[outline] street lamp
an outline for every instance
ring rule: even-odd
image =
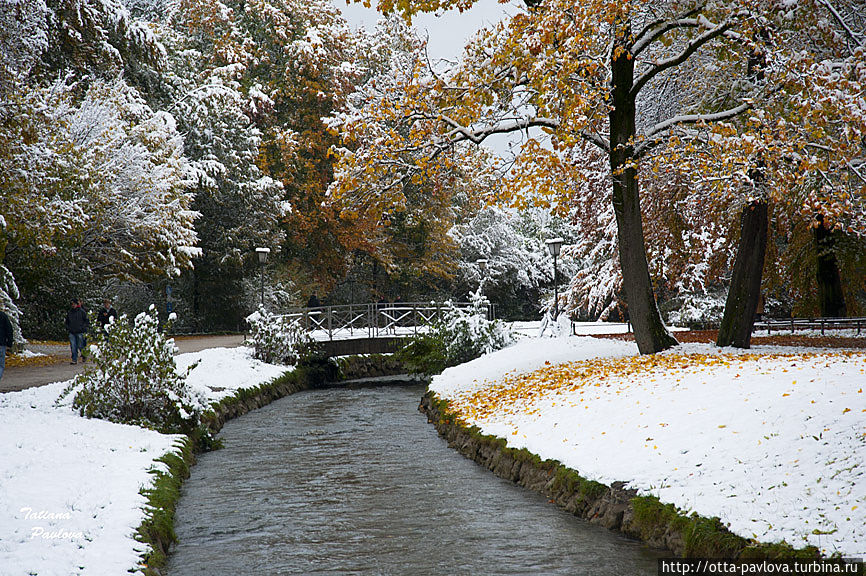
[[[476,264],[478,265],[481,275],[479,283],[478,293],[480,297],[483,297],[482,287],[483,289],[483,283],[486,278],[486,273],[489,260],[485,258],[480,258],[476,260]],[[492,319],[492,302],[488,307],[488,314],[487,312],[488,319]]]
[[[555,290],[554,309],[554,319],[558,318],[558,285],[557,262],[557,258],[560,252],[564,239],[558,237],[546,241],[548,249],[554,261],[554,286]]]
[[[261,305],[264,309],[264,267],[267,262],[270,249],[266,247],[258,247],[254,250],[257,254],[260,267],[261,286],[260,290],[261,298]]]

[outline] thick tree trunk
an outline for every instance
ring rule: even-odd
[[[820,214],[817,218],[819,225],[815,228],[814,235],[817,257],[816,281],[817,280],[820,311],[822,317],[847,317],[847,310],[843,292],[841,278],[834,250],[834,232],[826,228],[823,222],[823,218]]]
[[[635,135],[635,102],[630,93],[633,84],[634,70],[634,61],[627,52],[618,53],[615,47],[612,56],[612,108],[609,114],[610,124],[610,163],[613,182],[613,202],[617,223],[620,262],[629,314],[640,353],[645,354],[658,352],[676,345],[676,341],[663,324],[655,299],[649,273],[643,234],[637,173],[633,163],[633,139]]]
[[[768,204],[763,201],[754,201],[744,206],[741,216],[741,236],[726,304],[717,342],[717,346],[732,346],[740,348],[749,348],[754,319],[760,297],[760,291],[766,248],[768,231]]]

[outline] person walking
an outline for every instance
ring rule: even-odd
[[[106,333],[106,326],[111,323],[117,318],[117,311],[112,307],[110,299],[106,298],[103,303],[103,308],[100,309],[97,316],[97,320],[103,333]]]
[[[5,367],[5,359],[7,348],[11,348],[13,344],[13,329],[9,318],[5,311],[0,310],[0,379],[1,381]]]
[[[80,299],[73,299],[71,307],[67,314],[65,323],[69,336],[72,360],[71,364],[77,364],[79,353],[81,354],[82,362],[86,362],[85,348],[86,344],[86,333],[89,327],[89,320],[86,312]]]

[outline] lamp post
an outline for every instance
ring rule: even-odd
[[[481,274],[481,278],[479,282],[479,296],[483,296],[482,287],[483,289],[483,283],[486,278],[486,273],[489,260],[485,258],[480,258],[475,261],[479,268]],[[488,308],[488,319],[492,319],[492,302]]]
[[[258,247],[254,250],[257,254],[260,267],[260,274],[261,282],[260,287],[261,301],[261,305],[264,309],[264,267],[267,262],[270,249],[266,247]]]
[[[554,308],[554,319],[558,318],[558,284],[557,263],[557,259],[564,241],[562,238],[557,237],[546,241],[548,249],[554,261],[554,287],[555,291]]]

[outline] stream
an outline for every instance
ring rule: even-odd
[[[227,423],[220,434],[226,447],[200,456],[185,484],[177,510],[176,527],[179,543],[173,550],[165,572],[168,576],[313,574],[509,575],[526,574],[589,575],[656,574],[658,554],[637,543],[569,515],[539,495],[497,477],[449,448],[417,409],[423,385],[312,390],[295,394]]]

